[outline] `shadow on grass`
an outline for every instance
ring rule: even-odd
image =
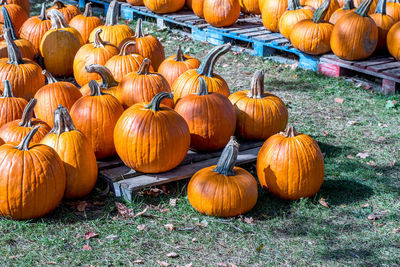
[[[321,142],[317,142],[323,154],[324,153],[325,153],[324,157],[327,158],[333,158],[338,157],[342,155],[344,151],[346,151],[348,152],[352,150],[352,147],[344,146],[336,146],[326,143]],[[317,139],[313,137],[315,141]]]

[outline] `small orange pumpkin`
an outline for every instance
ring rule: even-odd
[[[184,7],[185,3],[185,0],[143,0],[144,5],[149,9],[156,13],[164,14],[167,13],[172,13],[180,10]]]
[[[61,12],[65,18],[67,24],[76,16],[81,14],[80,10],[76,6],[70,5],[66,5],[61,1],[54,1],[53,3],[53,7],[50,8],[46,11],[48,12],[55,9]]]
[[[99,84],[103,92],[107,93],[115,97],[120,101],[117,89],[118,83],[114,78],[110,70],[106,67],[101,65],[96,64],[86,65],[86,71],[89,73],[95,73],[97,74],[102,78],[96,82],[100,83]],[[91,91],[89,84],[89,83],[83,86],[82,86],[80,90],[83,95],[90,95]]]
[[[331,0],[330,3],[329,7],[325,15],[322,19],[329,21],[333,13],[340,8],[339,3],[336,1],[338,0]],[[305,3],[306,6],[310,6],[314,8],[315,10],[319,8],[323,3],[326,0],[307,0]]]
[[[354,6],[353,0],[346,0],[343,7],[336,10],[331,16],[329,20],[330,23],[334,25],[342,16],[349,13],[353,11],[355,7]]]
[[[143,6],[144,4],[143,0],[126,0],[126,2],[134,6]]]
[[[374,21],[376,25],[378,28],[378,39],[377,50],[386,51],[387,49],[387,35],[392,26],[393,26],[395,22],[394,22],[393,18],[386,14],[386,0],[379,0],[375,13],[370,15],[370,16]]]
[[[195,15],[196,14],[198,17],[203,18],[204,18],[203,8],[204,0],[192,0],[192,9]]]
[[[24,23],[28,18],[28,16],[24,9],[19,5],[15,4],[8,4],[7,5],[6,0],[0,0],[0,7],[3,7],[7,9],[10,19],[11,20],[15,30],[18,35],[20,33],[19,32],[21,28]],[[4,24],[5,22],[4,18],[2,13],[0,13],[0,24]]]
[[[17,97],[14,97],[11,85],[9,81],[5,80],[4,83],[4,89],[3,93],[0,98],[0,127],[7,123],[18,119],[22,117],[23,112],[28,102],[25,99]]]
[[[6,0],[7,4],[15,4],[21,6],[24,10],[25,12],[28,16],[29,18],[30,12],[30,1],[28,0]]]
[[[387,37],[387,45],[389,53],[399,61],[400,61],[400,22],[397,22],[389,31]]]
[[[288,1],[286,0],[265,0],[263,3],[262,15],[262,19],[264,27],[269,30],[273,32],[279,32],[279,22],[282,15],[284,14],[288,7]]]
[[[311,19],[313,16],[313,11],[309,9],[304,8],[300,5],[298,0],[288,0],[288,6],[287,11],[284,12],[280,19],[279,24],[280,33],[286,38],[288,39],[290,38],[290,34],[294,26],[295,25],[299,22],[306,19]]]
[[[258,15],[262,14],[259,6],[259,0],[239,0],[239,1],[241,8],[242,12],[247,13]]]
[[[92,11],[91,4],[89,1],[85,6],[85,10],[83,14],[82,15],[78,15],[71,19],[69,23],[70,26],[76,29],[80,33],[82,37],[84,42],[87,43],[89,39],[89,37],[92,31],[96,28],[102,25],[103,25],[103,23],[100,18],[96,17],[98,16],[93,16]]]
[[[204,0],[203,7],[203,11],[204,19],[210,24],[215,27],[224,27],[229,26],[235,23],[238,19],[240,15],[240,5],[238,0]]]
[[[194,174],[188,185],[187,193],[190,204],[199,212],[210,216],[227,217],[232,217],[245,214],[251,210],[256,204],[258,196],[258,192],[257,183],[254,177],[247,171],[241,168],[235,166],[236,161],[239,153],[239,145],[233,136],[223,151],[217,165],[208,167],[201,170]]]
[[[393,19],[395,23],[399,21],[400,21],[400,0],[395,0],[391,2],[388,2],[387,4],[386,11],[387,15],[391,16]]]

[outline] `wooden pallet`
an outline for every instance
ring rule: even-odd
[[[106,180],[116,196],[131,201],[133,198],[136,192],[142,189],[171,182],[189,178],[200,169],[211,166],[216,164],[222,152],[220,151],[209,153],[197,153],[190,150],[183,162],[176,168],[168,172],[157,174],[146,174],[135,171],[124,165],[124,163],[118,158],[109,159],[107,160],[98,162],[99,172],[99,177]],[[237,161],[238,166],[256,161],[259,150],[264,142],[260,142],[240,141],[240,152]]]

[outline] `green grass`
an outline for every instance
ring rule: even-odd
[[[328,78],[310,71],[305,71],[241,53],[237,54],[231,52],[219,60],[215,72],[225,78],[233,91],[248,89],[252,73],[257,69],[264,68],[266,72],[266,89],[282,98],[289,107],[291,125],[295,125],[298,131],[312,136],[319,144],[325,156],[325,180],[320,191],[314,198],[291,202],[281,200],[260,189],[259,200],[255,208],[244,216],[254,218],[254,224],[248,224],[240,218],[225,220],[204,216],[196,212],[189,204],[186,194],[186,181],[170,184],[164,189],[172,192],[156,197],[138,195],[133,203],[127,205],[137,213],[150,204],[150,210],[143,216],[124,220],[118,216],[115,206],[116,199],[111,195],[101,196],[98,189],[84,201],[90,203],[101,200],[105,205],[94,205],[79,213],[75,204],[62,203],[56,211],[43,219],[25,222],[19,222],[0,219],[0,258],[3,265],[34,266],[54,264],[61,266],[112,266],[131,265],[136,260],[142,260],[145,266],[158,266],[157,261],[165,261],[172,265],[215,266],[219,263],[234,266],[311,265],[354,265],[391,266],[400,265],[400,232],[395,233],[400,227],[400,167],[399,163],[400,139],[399,126],[400,108],[385,108],[388,100],[399,100],[398,96],[388,97],[360,88],[341,79]],[[145,25],[162,39],[168,56],[174,53],[177,42],[182,43],[189,53],[202,59],[211,46],[196,42],[166,31],[156,31],[151,26]],[[85,232],[94,232],[100,236],[85,241]],[[374,222],[367,219],[370,214],[381,215],[379,219]],[[319,198],[324,198],[329,204],[329,209],[319,204]],[[179,254],[179,258],[169,258],[165,255],[171,252]],[[356,155],[361,152],[369,153],[369,157],[362,159]],[[174,224],[175,230],[171,231],[164,228],[165,224]],[[170,199],[178,199],[176,206],[169,206]],[[89,251],[81,250],[87,243],[93,249]],[[343,104],[335,103],[334,98],[343,98]],[[144,224],[148,227],[140,232],[137,227]],[[254,167],[250,164],[247,168],[254,173]]]

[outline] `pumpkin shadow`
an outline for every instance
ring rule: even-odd
[[[347,153],[351,151],[352,149],[352,147],[346,146],[334,146],[334,145],[322,142],[317,142],[320,148],[322,153],[324,154],[324,158],[335,158],[341,156],[346,151]]]

